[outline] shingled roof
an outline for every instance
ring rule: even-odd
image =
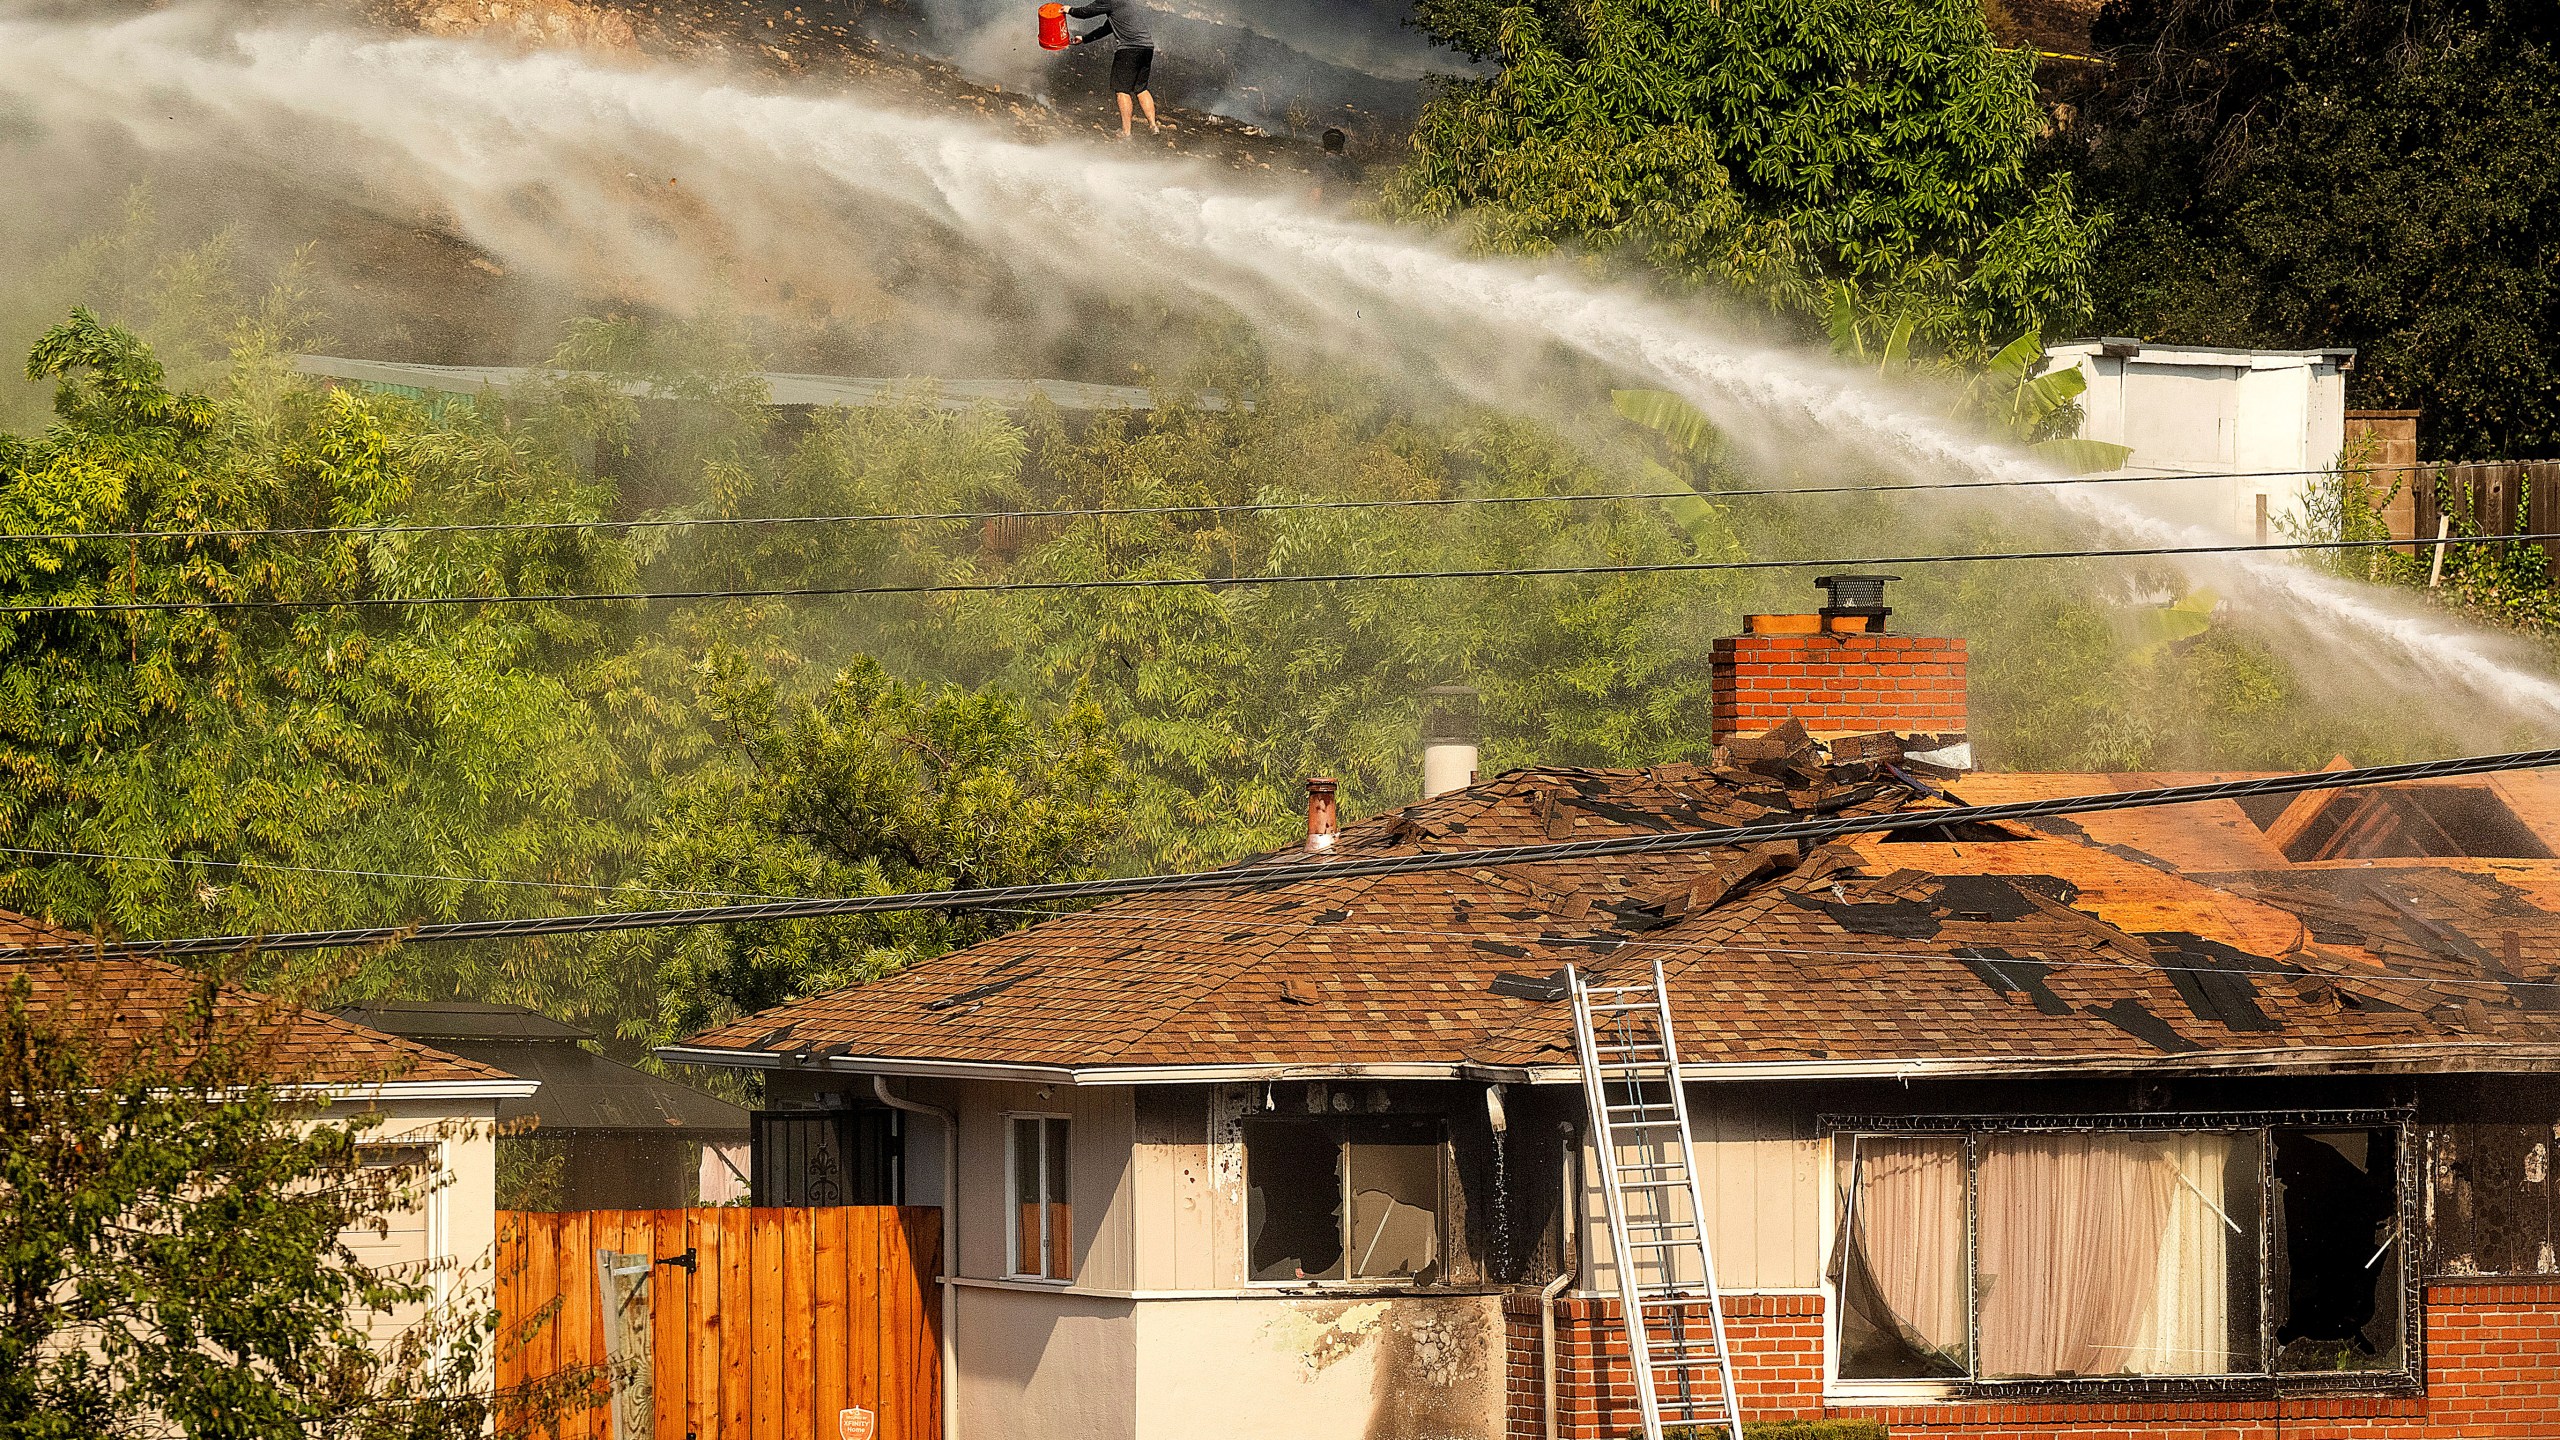
[[[1549,978],[1569,962],[1598,977],[1661,961],[1670,983],[1685,1062],[1702,1073],[1753,1076],[2080,1071],[2560,1068],[2560,915],[2538,899],[2560,883],[2560,861],[2411,861],[2331,879],[2249,839],[2256,822],[2230,804],[2150,813],[2146,826],[2197,830],[2199,852],[2227,869],[2209,874],[2067,823],[1874,838],[1802,852],[1794,844],[1284,883],[1124,900],[1029,927],[866,984],[743,1018],[664,1053],[707,1063],[1126,1082],[1339,1073],[1562,1081],[1571,1073],[1570,1015]],[[1721,748],[1712,763],[1627,771],[1533,768],[1345,828],[1332,855],[1413,853],[1710,827],[1793,815],[1878,812],[1945,804],[1890,737],[1855,737],[1823,750],[1795,731]],[[2534,885],[2483,865],[2533,867]],[[1251,863],[1306,860],[1293,849]]]
[[[292,1083],[396,1092],[414,1087],[530,1094],[531,1087],[505,1071],[307,1008],[274,1006],[255,991],[225,990],[224,1009],[234,1019],[272,1024],[266,1054],[278,1079]],[[159,1040],[185,1019],[202,983],[194,973],[164,961],[105,955],[69,961],[0,962],[0,984],[23,978],[28,982],[30,1011],[51,1027],[96,1035],[110,1047],[139,1047]],[[0,945],[89,944],[89,937],[12,912],[0,911]]]

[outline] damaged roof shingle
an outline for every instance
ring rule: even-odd
[[[2413,862],[2381,893],[2332,871],[2279,867],[2208,875],[2160,858],[2182,832],[2152,814],[2128,843],[2099,838],[2114,816],[1977,843],[1940,838],[1578,859],[1131,897],[1013,932],[873,982],[736,1021],[692,1040],[688,1048],[739,1053],[840,1041],[864,1064],[922,1060],[1071,1067],[1439,1065],[1507,1070],[1570,1063],[1570,1023],[1559,983],[1522,970],[1521,959],[1570,960],[1596,973],[1662,962],[1690,1065],[1930,1065],[2012,1070],[2243,1063],[2276,1067],[2341,1050],[2499,1049],[2499,1064],[2560,1065],[2560,861]],[[1573,839],[1660,833],[1832,810],[1878,813],[1949,803],[1890,772],[1905,763],[1899,743],[1840,742],[1836,764],[1799,729],[1721,748],[1711,762],[1626,771],[1532,768],[1342,828],[1333,855],[1358,856],[1544,843],[1562,815]],[[2247,816],[2188,805],[2198,855],[2268,858]],[[1240,867],[1304,860],[1293,848]],[[1968,777],[1973,793],[2019,777]]]

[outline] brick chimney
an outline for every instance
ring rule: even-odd
[[[1894,635],[1885,631],[1890,610],[1882,604],[1884,583],[1898,576],[1821,576],[1831,602],[1814,614],[1747,615],[1743,633],[1715,641],[1712,654],[1714,740],[1760,733],[1794,718],[1818,738],[1885,731],[1912,734],[1960,735],[1967,729],[1966,642],[1959,638]]]

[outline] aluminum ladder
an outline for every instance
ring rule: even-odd
[[[1645,1440],[1663,1440],[1666,1427],[1741,1440],[1742,1428],[1696,1170],[1692,1127],[1678,1075],[1678,1057],[1661,962],[1634,983],[1587,983],[1577,967],[1567,967],[1577,1049],[1593,1131],[1619,1301]]]

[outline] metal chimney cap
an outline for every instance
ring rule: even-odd
[[[1866,575],[1841,574],[1817,577],[1815,583],[1826,592],[1830,602],[1819,612],[1825,616],[1865,616],[1880,619],[1893,613],[1884,604],[1884,585],[1902,578],[1897,575]]]

